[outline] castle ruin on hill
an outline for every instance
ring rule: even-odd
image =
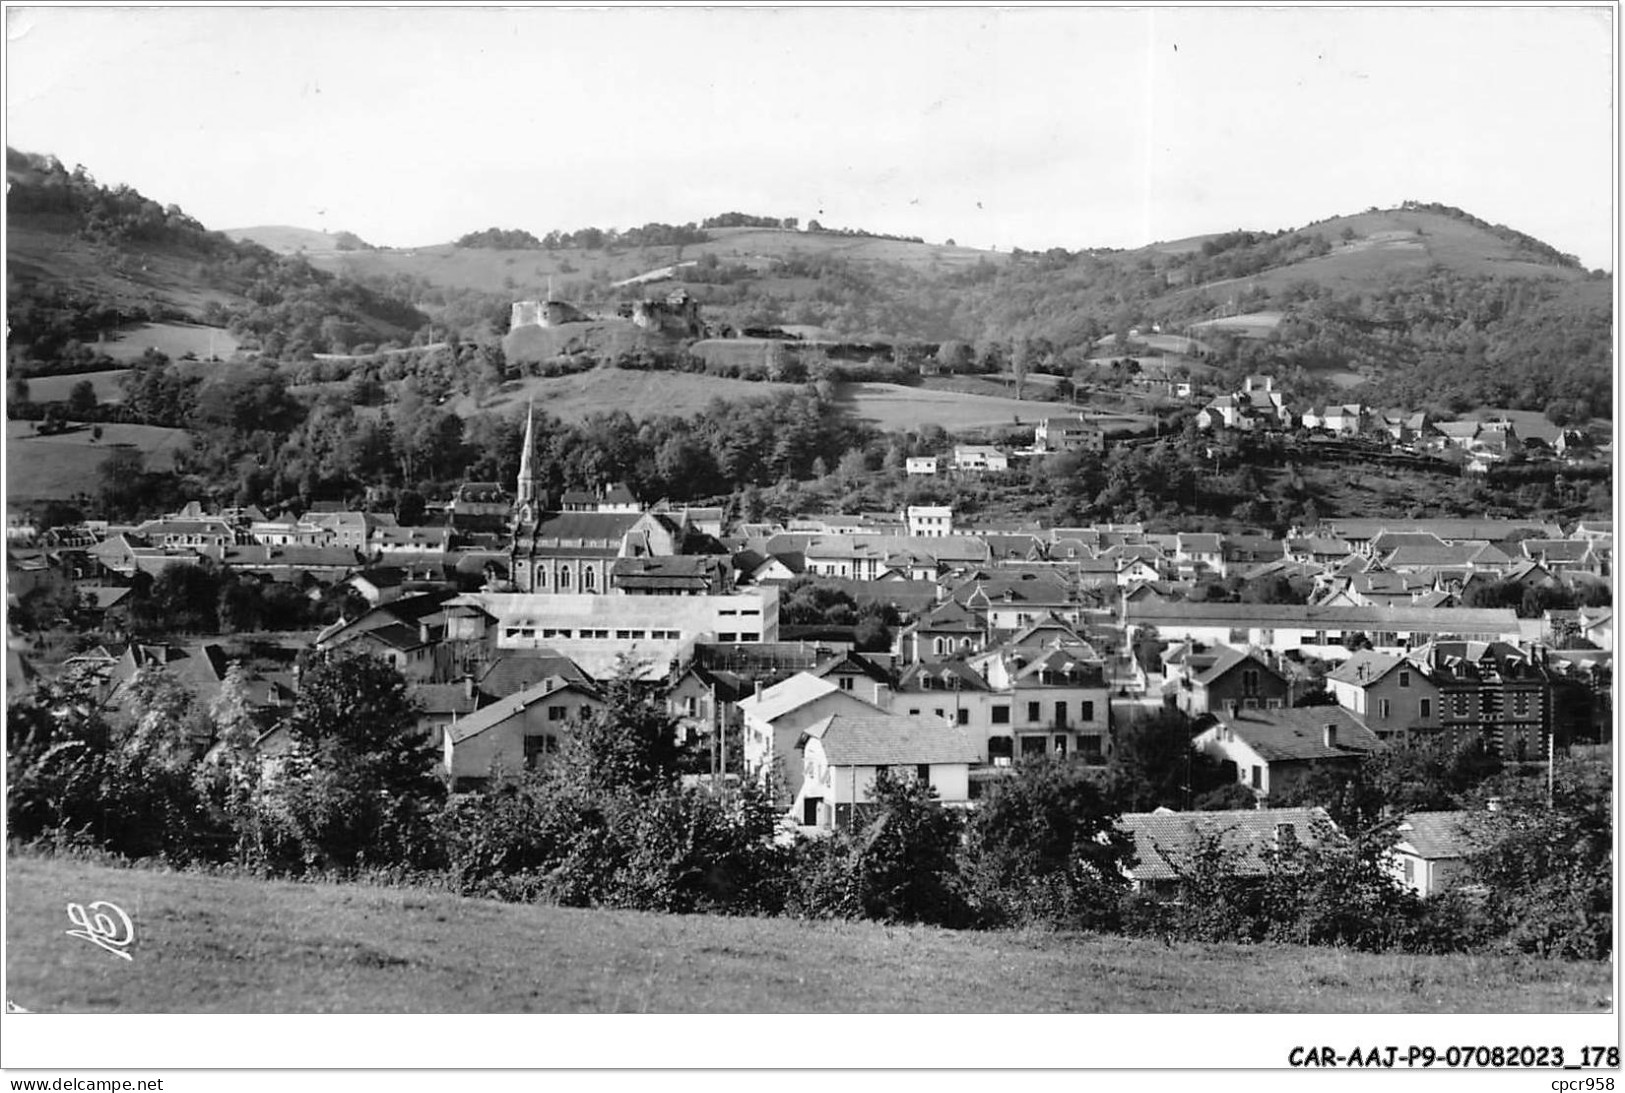
[[[698,301],[685,289],[678,288],[664,298],[623,303],[617,309],[615,318],[630,321],[640,329],[673,337],[703,338],[705,332]],[[527,327],[553,328],[575,323],[584,323],[608,318],[592,315],[571,304],[549,298],[544,301],[531,300],[517,301],[512,304],[510,330],[517,330]]]

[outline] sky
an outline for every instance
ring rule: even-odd
[[[534,232],[689,222],[733,210],[991,248],[1126,247],[1237,228],[1273,230],[1410,199],[1441,202],[1534,235],[1596,268],[1614,268],[1613,9],[1607,6],[1446,8],[1402,7],[651,8],[52,8],[7,6],[6,144],[84,166],[103,184],[125,183],[218,229],[274,224],[354,232],[375,245],[421,247],[493,226]]]

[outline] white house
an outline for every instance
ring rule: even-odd
[[[1390,867],[1396,879],[1422,897],[1436,895],[1462,882],[1467,874],[1467,859],[1488,846],[1487,827],[1483,812],[1453,811],[1413,812],[1402,817],[1397,827],[1397,838],[1389,853]]]
[[[953,460],[955,470],[965,472],[1002,472],[1008,470],[1009,464],[1007,454],[994,447],[982,445],[962,445],[954,447]]]
[[[908,536],[938,538],[954,535],[952,506],[940,506],[910,505],[903,512]]]
[[[980,759],[980,749],[966,729],[939,720],[878,713],[866,716],[832,715],[811,724],[797,741],[802,753],[801,776],[791,813],[801,826],[826,831],[850,826],[865,804],[871,804],[873,783],[882,770],[928,783],[944,805],[963,805],[969,802],[969,770]]]
[[[803,772],[795,750],[802,733],[818,721],[836,713],[859,717],[886,713],[883,708],[840,686],[838,681],[801,672],[780,683],[762,690],[736,703],[743,721],[744,761],[747,773],[763,781],[776,775],[781,783],[776,787],[785,803],[793,799],[799,790]]]
[[[907,457],[905,464],[906,474],[910,476],[929,475],[936,475],[938,471],[938,458],[933,456]]]

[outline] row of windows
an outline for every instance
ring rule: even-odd
[[[1431,698],[1422,698],[1418,700],[1417,712],[1418,720],[1427,721],[1433,717],[1433,703]],[[1378,714],[1381,719],[1388,720],[1393,716],[1393,704],[1391,699],[1381,697],[1378,704]]]
[[[719,608],[717,614],[720,616],[759,616],[761,613],[759,608],[741,608],[737,609],[727,608]]]
[[[583,591],[591,592],[596,590],[596,573],[594,567],[584,567],[581,572],[580,582]],[[558,570],[557,588],[561,590],[569,589],[572,584],[572,570],[566,565]],[[537,567],[534,571],[534,584],[536,588],[547,588],[548,577],[546,568]]]
[[[992,724],[1011,724],[1011,707],[1007,704],[996,704],[990,707]],[[1031,724],[1044,723],[1043,703],[1036,701],[1029,701],[1026,705],[1026,723]],[[1060,727],[1067,723],[1070,707],[1066,701],[1058,701],[1053,704],[1053,723]],[[1080,719],[1085,722],[1093,721],[1095,716],[1095,703],[1091,701],[1079,701],[1078,708]]]
[[[506,627],[504,631],[504,638],[521,640],[548,639],[610,640],[639,640],[672,641],[681,640],[681,631],[665,629],[656,630],[628,629],[585,629],[521,627]],[[759,640],[757,636],[751,635],[743,640]],[[731,635],[723,640],[733,640]]]

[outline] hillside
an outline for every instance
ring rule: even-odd
[[[284,226],[234,229],[235,240],[123,187],[111,191],[49,159],[11,151],[8,249],[12,260],[12,359],[34,373],[107,367],[93,344],[136,323],[199,321],[228,330],[249,351],[285,361],[411,340],[426,322],[465,341],[492,342],[506,335],[513,301],[553,297],[605,315],[631,301],[687,290],[715,334],[774,327],[816,330],[828,341],[871,344],[960,342],[975,348],[975,370],[997,371],[1017,338],[1030,344],[1032,369],[1080,379],[1103,354],[1164,358],[1173,369],[1195,363],[1176,336],[1198,334],[1204,361],[1224,383],[1251,371],[1273,374],[1293,403],[1312,404],[1334,399],[1455,414],[1490,404],[1584,421],[1611,403],[1613,282],[1538,240],[1446,205],[1417,203],[1325,219],[1292,230],[1227,230],[1125,251],[1052,249],[1001,254],[892,238],[778,227],[672,227],[533,235],[495,227],[438,247],[375,250],[352,236]],[[597,360],[639,350],[647,340],[609,327],[560,335]],[[569,353],[569,346],[514,346],[516,364]],[[1147,330],[1134,345],[1115,340]]]
[[[1334,949],[1177,943],[1069,934],[967,933],[874,924],[689,916],[503,904],[417,889],[277,882],[126,869],[13,855],[8,860],[7,977],[8,999],[33,1012],[794,1012],[817,1013],[982,1012],[1231,1013],[1596,1012],[1611,1005],[1609,965],[1514,958],[1362,955]],[[86,892],[130,911],[136,936],[128,963],[64,933],[62,907],[87,900]]]
[[[374,249],[352,233],[340,231],[335,233],[287,226],[257,226],[246,228],[224,229],[223,234],[234,241],[255,243],[277,254],[303,253],[310,257]]]
[[[70,172],[52,157],[7,149],[8,358],[11,366],[30,375],[69,371],[104,359],[94,344],[143,323],[193,322],[219,328],[273,356],[333,348],[358,340],[407,339],[424,318],[405,302],[315,269],[300,256],[285,256],[208,229],[173,204],[166,206],[126,186],[105,187],[81,167]]]

